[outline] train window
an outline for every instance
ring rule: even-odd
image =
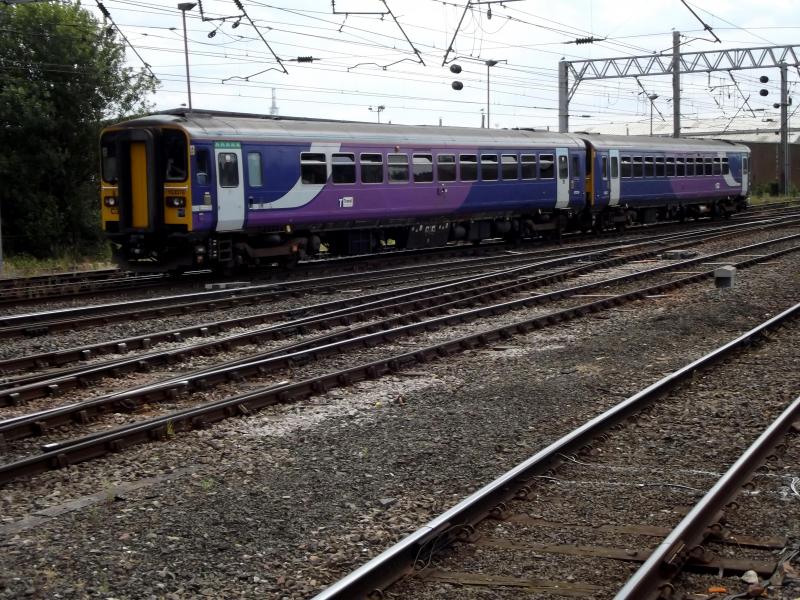
[[[621,178],[629,178],[633,177],[633,172],[632,161],[631,157],[625,156],[621,156]]]
[[[196,172],[195,176],[197,185],[206,185],[210,183],[211,162],[209,149],[198,148],[195,153],[196,161]]]
[[[652,177],[655,175],[655,171],[653,157],[645,157],[644,162],[644,177]]]
[[[388,178],[390,183],[406,183],[409,179],[409,171],[408,156],[405,154],[387,154],[388,172]]]
[[[640,155],[639,157],[633,157],[633,177],[640,178],[644,176],[644,170],[643,159]]]
[[[462,181],[477,181],[477,155],[462,154],[459,158],[460,166],[460,175]]]
[[[712,158],[705,158],[704,161],[705,165],[704,172],[706,176],[709,176],[713,174]]]
[[[518,167],[518,159],[516,155],[510,154],[504,154],[501,156],[502,170],[502,176],[503,180],[515,180],[519,178]]]
[[[524,180],[531,180],[536,179],[537,161],[536,155],[531,154],[529,155],[524,154],[520,156],[521,162],[521,178]]]
[[[713,169],[712,174],[715,175],[720,175],[721,173],[721,159],[718,157],[713,159]]]
[[[566,179],[569,177],[568,166],[568,161],[566,156],[560,155],[558,158],[558,175],[559,179]]]
[[[547,154],[539,154],[540,178],[543,179],[553,179],[555,176],[554,163],[554,159],[553,155]]]
[[[219,185],[224,188],[234,188],[239,186],[239,179],[238,158],[236,153],[222,152],[218,154],[218,167]]]
[[[747,157],[743,157],[742,162],[742,169],[743,175],[744,175],[748,174],[749,170],[749,158]]]
[[[683,158],[676,158],[676,173],[675,173],[677,177],[682,177],[686,175],[685,163]]]
[[[413,154],[413,172],[414,182],[421,183],[433,182],[433,160],[431,154]]]
[[[580,163],[578,155],[572,155],[572,178],[580,178]]]
[[[166,129],[162,131],[162,138],[164,153],[166,160],[166,181],[182,181],[186,180],[187,174],[187,158],[188,156],[186,138],[182,131]]]
[[[262,187],[262,157],[260,152],[250,152],[247,154],[248,168],[248,181],[250,186],[255,187]]]
[[[383,183],[383,155],[378,153],[362,153],[360,156],[361,170],[361,182],[368,184],[376,184]]]
[[[437,175],[438,181],[443,182],[456,181],[456,162],[455,155],[449,154],[445,155],[441,154],[437,156]]]
[[[301,166],[301,180],[303,184],[324,184],[327,180],[327,168],[326,155],[323,153],[304,152],[300,154]]]
[[[670,177],[675,177],[675,157],[666,157],[666,175]]]
[[[601,158],[601,170],[600,168],[601,177],[604,181],[608,179],[608,157],[604,155]]]
[[[356,179],[355,155],[351,153],[333,153],[331,157],[331,179],[334,184],[348,184],[355,183]]]
[[[692,157],[687,157],[686,160],[686,176],[694,176],[694,158]]]
[[[618,157],[612,155],[611,160],[611,177],[615,179],[619,178],[619,164]]]
[[[101,148],[102,160],[101,169],[102,167],[102,178],[107,182],[114,184],[118,181],[117,167],[116,146],[113,142],[108,142],[104,141]]]
[[[664,177],[666,173],[665,170],[665,159],[662,157],[655,157],[655,177]]]
[[[729,163],[729,159],[727,157],[723,157],[722,160],[722,175],[726,175],[730,173]]]
[[[481,179],[484,181],[494,181],[498,179],[498,157],[495,153],[491,155],[487,154],[485,155],[481,155]]]

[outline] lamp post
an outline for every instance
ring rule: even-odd
[[[649,94],[648,97],[650,101],[651,105],[650,114],[650,136],[654,135],[653,134],[653,105],[654,101],[660,96],[657,94]]]
[[[384,105],[380,105],[374,108],[371,105],[369,108],[370,111],[373,111],[377,113],[377,121],[379,125],[380,123],[380,113],[385,110],[386,107]]]
[[[186,12],[193,9],[196,5],[196,3],[190,2],[178,3],[178,8],[182,13],[183,34],[184,40],[185,63],[186,67],[186,75],[188,98],[188,106],[190,113],[192,110],[192,103],[190,77],[187,34],[186,25]]]
[[[494,60],[486,60],[485,62],[487,69],[487,104],[486,108],[487,120],[486,122],[487,128],[491,128],[490,109],[490,68],[498,64],[498,61]]]

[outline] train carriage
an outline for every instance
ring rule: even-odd
[[[749,192],[749,149],[745,146],[725,141],[597,135],[581,135],[588,145],[593,184],[588,186],[591,194],[586,201],[594,210],[596,223],[600,228],[611,222],[649,222],[666,219],[696,217],[708,214],[723,216],[744,208]]]
[[[413,248],[498,237],[513,239],[574,228],[650,219],[649,209],[663,217],[746,196],[740,175],[743,164],[739,148],[722,142],[692,142],[645,138],[616,138],[531,131],[408,126],[266,117],[231,113],[176,110],[128,121],[106,129],[101,135],[103,224],[122,264],[172,270],[288,261],[318,252],[322,244],[337,255],[371,252],[384,247]],[[678,175],[678,159],[685,174],[688,157],[710,159],[711,176]],[[688,143],[693,152],[677,152]]]

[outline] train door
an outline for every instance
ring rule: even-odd
[[[742,196],[746,196],[749,192],[749,156],[742,156]]]
[[[556,148],[556,163],[557,191],[555,208],[567,208],[569,204],[569,198],[570,194],[569,185],[569,175],[568,148]]]
[[[239,142],[216,142],[215,147],[215,152],[217,167],[217,231],[236,231],[242,229],[245,215],[245,199],[243,179],[242,156],[241,148]]]
[[[609,184],[609,189],[610,193],[609,198],[609,206],[616,206],[619,204],[620,196],[620,161],[619,150],[609,150],[610,163]]]

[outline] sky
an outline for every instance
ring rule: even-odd
[[[186,13],[193,108],[270,114],[274,92],[278,115],[430,125],[480,126],[488,107],[491,127],[558,130],[558,61],[671,54],[673,30],[681,32],[681,52],[689,52],[793,44],[800,40],[800,1],[772,0],[767,6],[755,0],[690,0],[687,6],[679,0],[515,0],[475,3],[465,12],[466,0],[241,0],[244,16],[233,0],[205,0]],[[682,122],[685,132],[774,128],[778,127],[779,71],[774,68],[682,75]],[[570,104],[570,131],[647,134],[652,121],[653,133],[672,133],[672,79],[668,75],[580,82]],[[103,0],[106,10],[139,55],[128,49],[128,64],[139,69],[145,61],[161,84],[152,100],[157,110],[187,105],[181,13],[176,2]],[[789,68],[789,95],[798,90],[800,68]],[[91,0],[82,3],[103,18]],[[580,38],[595,38],[592,43],[575,44]],[[464,85],[460,91],[452,88],[455,80]],[[456,64],[462,68],[457,75],[449,69]],[[313,62],[298,62],[301,57],[313,57]],[[485,61],[498,61],[490,69]]]

